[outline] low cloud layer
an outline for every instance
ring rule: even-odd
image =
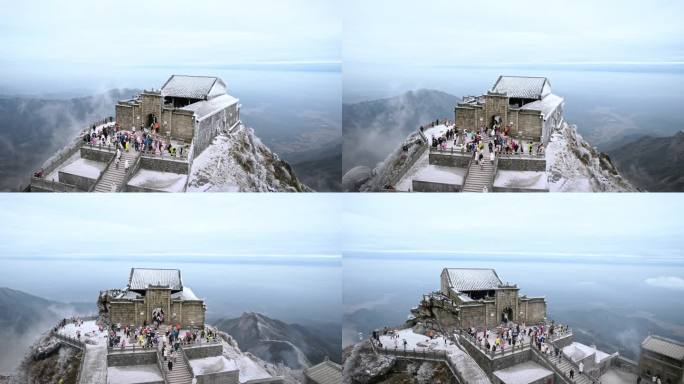
[[[684,279],[674,276],[660,276],[656,277],[645,279],[646,284],[654,287],[661,288],[677,290],[684,290]]]

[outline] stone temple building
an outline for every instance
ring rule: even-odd
[[[485,95],[475,96],[465,96],[461,102],[455,107],[455,125],[460,129],[476,130],[483,126],[490,130],[496,123],[502,128],[507,128],[511,137],[540,142],[547,144],[553,129],[562,123],[564,99],[552,93],[549,80],[544,77],[500,76],[492,87]]]
[[[240,122],[240,107],[238,99],[227,94],[226,84],[219,77],[201,76],[172,75],[165,83],[160,90],[145,90],[133,99],[120,101],[116,105],[116,122],[119,128],[125,130],[136,130],[144,128],[157,127],[159,134],[178,140],[191,143],[195,156],[202,152],[212,141],[218,132],[225,129],[230,130]]]
[[[680,384],[684,383],[684,343],[664,337],[654,335],[650,335],[641,343],[641,351],[639,363],[639,372],[643,377],[650,378],[654,376],[660,376],[662,384]]]
[[[101,291],[98,300],[99,318],[109,324],[115,324],[139,326],[145,324],[151,324],[162,315],[162,323],[171,324],[179,324],[184,328],[203,328],[205,321],[205,314],[206,308],[203,300],[197,297],[189,287],[183,285],[180,270],[174,269],[160,269],[132,268],[129,276],[129,280],[126,288]]]
[[[494,269],[460,268],[444,268],[441,274],[440,281],[440,297],[431,296],[433,307],[435,306],[434,300],[444,299],[442,307],[456,316],[453,325],[459,328],[478,327],[493,327],[508,321],[531,324],[542,322],[546,319],[546,301],[544,297],[529,297],[519,295],[519,289],[516,285],[503,283],[498,276]]]

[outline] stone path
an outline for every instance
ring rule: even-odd
[[[107,380],[107,348],[106,344],[102,344],[94,345],[86,344],[86,348],[84,352],[82,369],[81,371],[79,384],[106,384]]]
[[[486,185],[489,189],[489,184],[492,182],[494,174],[494,167],[489,158],[490,154],[488,144],[492,139],[487,135],[485,135],[481,138],[484,144],[483,153],[484,157],[481,165],[478,165],[476,161],[472,160],[467,177],[464,183],[462,191],[465,192],[483,192],[483,189]]]
[[[112,192],[112,185],[113,183],[118,191],[125,178],[125,162],[127,159],[131,168],[140,155],[139,151],[131,150],[128,152],[123,151],[118,167],[116,166],[115,161],[112,161],[104,172],[102,177],[96,185],[93,191],[96,192]]]
[[[166,372],[168,384],[191,384],[192,378],[190,371],[180,352],[176,353],[176,358],[173,363],[171,371],[168,371],[168,361],[162,361],[162,365]],[[165,334],[169,327],[165,324],[161,324],[158,330],[160,337],[160,341],[157,347],[161,350],[161,345],[166,344],[167,348],[172,348]]]

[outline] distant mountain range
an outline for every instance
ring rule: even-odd
[[[0,286],[0,341],[0,374],[11,372],[18,364],[23,357],[26,350],[42,333],[55,326],[60,319],[70,317],[74,315],[82,315],[95,313],[96,307],[94,303],[63,303],[49,300],[23,292]]]
[[[231,335],[237,342],[242,351],[250,352],[263,360],[273,363],[281,362],[293,369],[302,369],[320,362],[324,360],[326,356],[337,362],[341,362],[341,354],[340,329],[339,325],[331,325],[328,329],[322,330],[295,324],[288,324],[257,313],[249,312],[238,318],[218,320],[215,325],[218,329]]]
[[[410,132],[414,132],[420,126],[436,119],[454,119],[454,109],[459,97],[440,91],[424,90],[410,91],[395,97],[349,104],[343,104],[343,154],[342,165],[344,172],[356,166],[363,165],[372,168],[398,146]]]
[[[652,137],[648,136],[640,137],[633,141],[608,151],[611,159],[622,175],[642,190],[657,192],[679,192],[684,191],[684,131],[680,131],[673,136],[667,137]]]

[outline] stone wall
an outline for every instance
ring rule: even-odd
[[[141,120],[139,124],[143,124],[145,127],[148,127],[148,115],[154,115],[160,124],[161,116],[162,101],[161,94],[156,92],[144,92],[140,94],[141,100]]]
[[[446,166],[460,168],[468,168],[470,161],[473,156],[469,153],[463,153],[457,152],[453,153],[449,153],[429,152],[429,164],[434,165]]]
[[[462,186],[458,184],[450,184],[433,182],[417,180],[413,179],[412,182],[412,190],[415,192],[458,192],[461,190]]]
[[[498,159],[498,164],[497,168],[500,170],[529,171],[536,171],[541,172],[546,171],[546,160],[544,157],[536,158],[518,158],[514,157],[500,156]]]
[[[117,301],[111,303],[109,309],[111,322],[115,324],[119,323],[123,325],[133,325],[138,324],[137,317],[138,310],[138,306],[136,302],[130,301]]]
[[[116,122],[121,129],[131,129],[134,125],[134,114],[133,107],[128,105],[122,104],[117,104],[115,108]]]
[[[520,110],[518,117],[518,125],[513,127],[511,132],[511,136],[517,139],[519,131],[521,133],[523,138],[536,141],[542,141],[542,127],[543,121],[541,117],[541,112],[537,111]]]
[[[152,349],[147,351],[139,350],[135,352],[125,353],[127,352],[112,352],[107,355],[107,367],[124,366],[151,365],[157,366],[157,355],[156,350]]]
[[[508,116],[509,104],[508,97],[504,95],[490,92],[485,95],[485,103],[482,124],[489,130],[493,125],[493,118],[499,115],[504,123],[508,122]]]
[[[58,178],[59,182],[73,186],[77,188],[78,190],[86,192],[96,183],[96,179],[94,179],[74,174],[66,173],[60,170],[58,173]]]
[[[492,359],[489,354],[488,354],[474,346],[468,341],[462,339],[461,344],[467,352],[485,372],[490,378],[493,377],[493,372],[499,370],[507,368],[529,361],[532,357],[532,352],[529,348],[525,350],[516,352],[501,356],[499,351],[496,358]]]
[[[184,346],[183,350],[185,354],[189,360],[205,358],[210,357],[221,356],[223,352],[223,346],[220,344],[208,344],[210,345],[194,346]]]
[[[196,131],[193,140],[193,152],[194,156],[198,156],[205,149],[211,144],[217,133],[227,128],[227,115],[226,110],[222,110],[198,122]]]
[[[115,156],[115,153],[112,151],[99,150],[95,148],[91,148],[87,145],[80,148],[80,157],[84,159],[107,163]]]
[[[481,107],[473,106],[457,106],[455,110],[455,125],[460,129],[465,129],[474,130],[479,129],[480,124],[479,119],[483,116],[483,112]]]
[[[652,377],[652,375],[660,375],[663,383],[667,383],[668,379],[672,383],[681,383],[684,377],[682,366],[682,362],[660,354],[657,354],[642,348],[641,351],[638,370],[640,374],[647,377]]]
[[[171,136],[189,142],[193,140],[195,126],[194,121],[194,113],[190,111],[175,109],[172,113],[170,126]],[[167,132],[159,132],[165,134]]]
[[[182,325],[186,327],[194,326],[195,327],[203,327],[205,323],[205,307],[203,302],[199,301],[184,301],[182,307]]]
[[[245,381],[244,384],[283,384],[284,382],[283,378],[281,377],[270,377],[272,378],[257,379]]]
[[[189,170],[189,165],[188,161],[170,157],[160,157],[142,156],[141,159],[140,168],[164,172],[169,172],[181,174],[188,174]]]
[[[148,288],[145,294],[145,318],[148,323],[153,323],[152,313],[154,309],[158,308],[162,308],[165,314],[165,318],[166,320],[170,319],[171,312],[170,303],[170,297],[171,291],[167,288]]]
[[[235,370],[233,371],[228,371],[208,374],[202,375],[195,375],[196,384],[239,384],[239,370]]]
[[[546,316],[546,304],[545,299],[541,298],[534,298],[530,299],[521,299],[520,304],[520,311],[523,312],[521,321],[531,324],[542,322]]]
[[[508,319],[512,321],[517,321],[519,316],[518,303],[518,288],[511,288],[509,289],[500,289],[496,291],[496,315],[499,321],[503,320],[503,315],[504,311],[508,311],[510,308],[510,313],[512,317]]]

